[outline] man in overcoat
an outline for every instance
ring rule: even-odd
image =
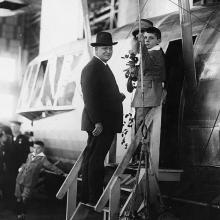
[[[82,186],[81,201],[87,203],[95,204],[101,195],[103,190],[104,174],[104,160],[114,138],[115,134],[121,132],[123,121],[123,112],[122,101],[124,100],[125,96],[120,92],[114,76],[107,64],[107,61],[111,58],[113,51],[113,45],[117,44],[117,42],[113,42],[111,34],[107,32],[99,32],[96,37],[96,42],[91,44],[91,46],[95,47],[95,55],[82,71],[81,78],[81,82],[84,104],[84,108],[82,116],[82,129],[88,133],[88,138],[82,165]]]

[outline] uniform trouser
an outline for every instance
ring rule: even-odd
[[[86,203],[88,202],[93,204],[97,202],[103,191],[104,179],[104,162],[106,155],[110,148],[114,137],[115,133],[111,132],[103,132],[98,136],[94,137],[91,133],[88,133],[88,137],[87,144],[86,148],[84,152],[81,171],[82,171],[82,184],[81,197],[81,201]]]

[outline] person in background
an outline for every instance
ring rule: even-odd
[[[26,163],[22,164],[18,171],[19,171],[16,180],[15,194],[16,200],[16,205],[17,219],[24,220],[25,218],[27,201],[30,199],[32,191],[35,186],[38,182],[39,175],[42,169],[44,168],[54,172],[55,173],[59,175],[68,176],[63,171],[52,164],[48,161],[46,156],[44,153],[44,144],[42,141],[38,140],[34,142],[34,151],[28,155],[28,157],[26,161]]]
[[[1,181],[2,191],[3,195],[4,203],[6,206],[12,201],[13,197],[14,184],[13,183],[15,179],[14,175],[13,174],[13,159],[14,159],[12,151],[12,137],[11,132],[6,126],[1,128],[0,129],[0,144],[1,164],[1,172],[0,170],[1,176]]]
[[[13,137],[12,142],[12,147],[14,159],[14,168],[13,172],[17,175],[18,168],[25,162],[30,151],[29,148],[29,141],[27,136],[21,133],[21,122],[16,120],[12,121],[10,121],[10,125],[12,132]]]
[[[112,142],[116,133],[121,132],[123,123],[123,108],[122,103],[125,97],[124,94],[120,93],[119,89],[114,76],[111,70],[108,66],[107,61],[112,57],[113,49],[113,45],[117,44],[117,42],[113,42],[111,34],[107,32],[99,32],[96,37],[96,42],[91,44],[91,46],[95,47],[95,55],[89,63],[83,68],[81,76],[81,82],[84,104],[84,109],[82,115],[82,130],[88,133],[87,145],[84,152],[81,172],[82,170],[82,183],[81,202],[88,203],[94,205],[102,194],[104,182],[104,162],[106,155],[110,148]]]
[[[29,150],[32,154],[33,151],[34,140],[34,138],[35,140],[33,131],[27,131],[23,133],[25,134],[23,135],[26,135],[28,139],[29,145]]]

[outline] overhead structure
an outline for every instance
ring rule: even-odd
[[[40,11],[41,7],[41,0],[35,1],[37,0],[1,0],[0,3],[0,17],[11,16],[18,14],[26,13],[27,12],[29,13],[33,11]]]
[[[94,1],[88,1],[89,11],[89,18],[91,30],[92,34],[95,34],[100,31],[109,29],[116,28],[117,27],[118,7],[119,0],[111,0],[107,1],[98,1],[92,2]]]
[[[89,23],[89,17],[88,2],[87,0],[82,0],[82,5],[83,15],[84,27],[85,37],[87,40],[86,39],[87,45],[87,49],[90,57],[92,57],[92,48],[90,47],[91,39],[91,31]]]
[[[197,83],[196,80],[196,74],[194,56],[192,33],[192,28],[191,17],[189,0],[179,0],[179,1],[180,20],[182,39],[182,48],[184,64],[184,70],[186,81],[186,85],[188,92],[193,91],[195,91]]]

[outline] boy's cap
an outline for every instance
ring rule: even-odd
[[[141,32],[144,32],[147,28],[152,27],[153,27],[153,22],[147,19],[141,19]],[[134,27],[134,32],[133,30],[132,34],[134,37],[139,33],[139,21],[137,21]]]
[[[10,123],[20,125],[23,123],[17,120],[11,120]]]

